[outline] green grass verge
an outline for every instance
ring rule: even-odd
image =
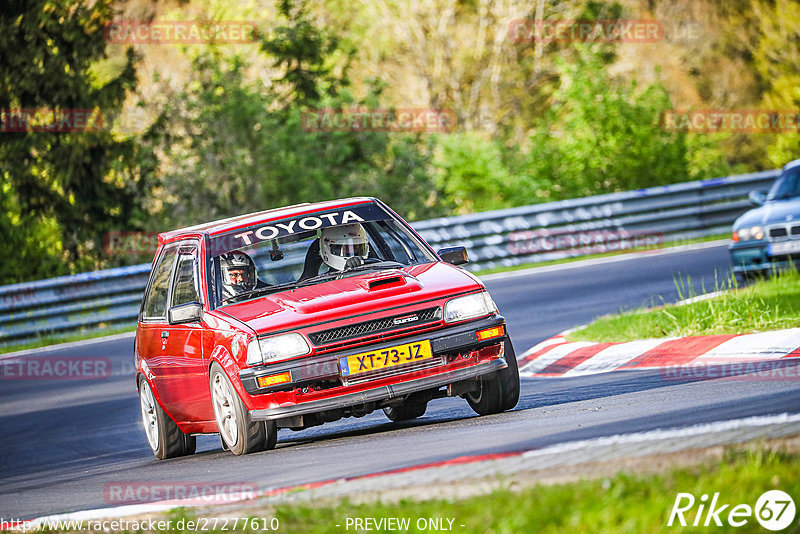
[[[788,271],[735,290],[735,282],[731,280],[720,283],[716,289],[726,292],[716,297],[681,305],[667,305],[654,309],[638,310],[599,318],[585,328],[572,333],[567,338],[573,341],[583,340],[607,342],[626,341],[650,338],[721,334],[736,334],[796,327],[800,326],[800,274],[794,271]],[[677,281],[683,299],[696,296],[684,288],[691,286],[687,281]]]
[[[297,504],[279,506],[248,515],[261,519],[277,517],[280,532],[291,534],[298,533],[363,532],[352,525],[347,529],[347,519],[409,518],[410,528],[399,532],[424,532],[433,530],[417,528],[417,520],[443,519],[445,527],[452,519],[452,533],[598,533],[717,532],[765,532],[752,516],[742,528],[732,528],[726,525],[727,514],[735,505],[744,504],[754,508],[758,497],[767,490],[780,489],[800,501],[800,455],[759,447],[730,449],[718,460],[659,474],[618,474],[614,477],[561,484],[532,486],[518,491],[500,490],[484,495],[457,500],[443,499],[422,501],[404,500],[399,502],[355,504],[346,500],[334,505]],[[692,527],[703,494],[712,496],[719,491],[718,505],[731,504],[720,516],[724,527]],[[694,507],[683,515],[689,526],[666,526],[678,492],[693,494],[697,499]],[[179,508],[168,515],[175,525],[180,519],[195,519],[194,511]],[[793,526],[782,532],[799,532],[796,518]]]
[[[129,332],[135,332],[136,325],[116,328],[111,328],[67,335],[62,337],[58,336],[43,336],[37,340],[17,345],[13,345],[0,347],[0,354],[4,354],[24,350],[38,348],[64,343],[91,339]]]
[[[668,241],[658,248],[650,247],[637,247],[618,251],[585,255],[540,262],[533,262],[507,267],[498,267],[477,271],[474,273],[479,276],[498,273],[509,272],[528,269],[538,267],[568,263],[585,260],[607,257],[612,257],[637,252],[657,250],[679,246],[715,241],[729,238],[730,234],[720,234],[716,235],[686,240]]]

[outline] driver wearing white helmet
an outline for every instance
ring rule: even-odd
[[[320,240],[320,254],[324,262],[333,270],[340,271],[362,265],[368,257],[369,249],[367,234],[364,228],[358,223],[344,225],[326,228],[322,230]]]
[[[220,255],[219,259],[221,279],[221,289],[223,301],[245,292],[250,291],[256,288],[257,284],[256,266],[252,259],[246,254],[240,251],[234,251]]]

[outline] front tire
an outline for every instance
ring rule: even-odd
[[[165,459],[194,454],[196,447],[196,437],[183,433],[177,425],[166,413],[156,401],[150,386],[145,377],[140,377],[138,391],[139,389],[140,404],[143,422],[148,442],[155,456],[159,459]]]
[[[505,341],[504,350],[504,355],[508,365],[507,369],[498,370],[498,376],[500,380],[502,392],[501,411],[509,410],[515,407],[519,401],[520,389],[520,382],[518,366],[516,355],[510,338]]]
[[[465,394],[465,398],[473,410],[479,415],[488,415],[498,413],[503,411],[503,391],[499,374],[496,372],[489,375],[484,375],[479,378],[479,387],[475,390]]]
[[[266,422],[253,420],[221,366],[215,362],[211,365],[210,384],[212,403],[218,428],[222,441],[233,454],[240,455],[263,451],[274,448],[277,440],[277,429],[274,421]]]

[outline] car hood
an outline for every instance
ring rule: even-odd
[[[737,230],[743,227],[748,227],[757,225],[761,226],[791,221],[796,220],[800,220],[800,197],[789,199],[769,202],[762,206],[749,211],[742,215],[734,222],[733,229]]]
[[[446,263],[440,262],[429,264],[372,272],[271,294],[251,300],[222,307],[219,310],[247,324],[259,334],[297,329],[306,326],[391,308],[414,304],[422,301],[439,299],[451,295],[483,288],[482,283],[473,275],[464,270]]]

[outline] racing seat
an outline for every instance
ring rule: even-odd
[[[318,275],[322,262],[322,258],[320,254],[320,243],[318,238],[316,238],[309,247],[305,256],[303,272],[297,281],[300,282]]]

